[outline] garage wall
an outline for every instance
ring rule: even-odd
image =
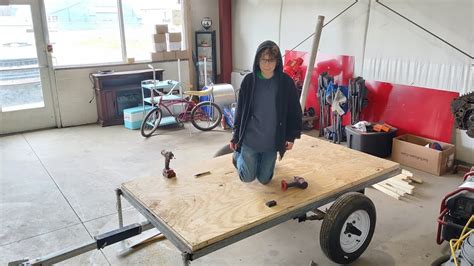
[[[193,47],[193,51],[195,48],[195,38],[194,31],[203,30],[201,23],[202,18],[206,17],[210,17],[212,20],[212,26],[211,30],[216,30],[216,43],[217,47],[216,51],[217,59],[217,74],[220,75],[220,46],[219,21],[218,4],[219,0],[191,0],[192,27],[193,31],[193,41],[192,39]]]
[[[279,34],[280,13],[281,5],[281,1],[273,0],[234,0],[232,10],[232,27],[233,41],[232,45],[233,49],[232,53],[233,67],[234,70],[241,70],[252,69],[254,54],[258,46],[262,41],[270,39],[277,42]]]
[[[344,13],[324,27],[319,47],[321,53],[356,56],[355,75],[361,75],[368,79],[465,93],[473,90],[474,68],[472,59],[433,37],[382,6],[374,0],[361,0]],[[275,1],[267,0],[233,0],[233,46],[234,70],[244,70],[250,68],[257,45],[268,38],[280,44],[281,50],[290,49],[314,32],[317,15],[324,15],[326,23],[355,1],[341,0],[296,0],[292,1],[286,0]],[[456,46],[470,56],[474,55],[474,3],[470,0],[422,0],[416,1],[384,0],[383,3]],[[310,52],[312,37],[295,49]]]
[[[474,68],[472,59],[420,29],[379,4],[372,2],[363,72],[366,79],[380,80],[397,83],[459,92],[465,93],[472,89]],[[437,35],[472,57],[474,53],[474,5],[472,0],[455,0],[449,1],[441,0],[405,1],[385,0],[382,3],[407,17],[431,32]]]
[[[97,121],[97,110],[95,98],[90,104],[89,102],[93,96],[92,85],[88,78],[89,73],[94,73],[100,70],[110,69],[116,71],[147,69],[148,62],[128,65],[100,66],[65,69],[55,69],[56,84],[60,113],[61,123],[63,127],[94,123]],[[218,32],[219,28],[218,13],[218,0],[191,0],[191,27],[193,31],[201,28],[200,22],[203,17],[209,16],[213,21],[213,27]],[[172,61],[168,62],[153,63],[156,68],[161,68],[165,70],[164,75],[164,79],[178,79],[177,61]],[[189,69],[187,61],[181,61],[181,76],[183,81],[189,82]]]
[[[385,0],[381,2],[449,42],[469,55],[467,56],[447,45],[388,10],[374,0],[360,0],[346,12],[323,28],[319,51],[325,54],[350,55],[355,57],[355,75],[360,75],[367,79],[458,92],[463,94],[474,90],[474,61],[469,57],[474,55],[474,3],[470,0],[421,0],[417,1],[399,0]],[[279,44],[282,51],[290,49],[314,32],[317,16],[324,15],[326,23],[355,1],[341,0],[282,0],[278,1],[264,0],[233,0],[233,67],[235,72],[250,69],[257,45],[268,38]],[[453,141],[457,146],[457,155],[458,159],[474,164],[474,139],[468,138],[464,131],[456,131]],[[312,37],[295,50],[310,52]]]

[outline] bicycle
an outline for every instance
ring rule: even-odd
[[[208,131],[213,129],[218,126],[222,118],[222,112],[220,108],[213,100],[213,86],[211,86],[207,89],[202,91],[193,91],[179,92],[179,96],[173,93],[178,88],[182,89],[184,85],[182,82],[177,82],[169,92],[165,94],[159,91],[155,91],[160,95],[155,98],[153,94],[146,101],[154,107],[147,113],[142,122],[141,127],[141,133],[143,137],[149,137],[157,130],[161,123],[163,118],[163,112],[169,113],[170,117],[174,118],[174,122],[182,125],[186,122],[190,121],[195,128],[202,131]],[[177,105],[181,105],[183,107],[183,111],[176,115],[173,115],[172,108]],[[208,100],[197,103],[192,99],[195,96],[199,97],[204,96],[208,96]],[[169,120],[162,124],[170,124]],[[182,97],[183,93],[188,97]]]

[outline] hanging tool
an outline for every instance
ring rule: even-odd
[[[323,136],[324,129],[329,125],[330,117],[329,107],[329,103],[326,100],[326,93],[328,85],[332,82],[334,82],[334,79],[327,73],[329,72],[322,72],[318,78],[318,88],[317,93],[318,103],[320,108],[319,121],[319,137]]]
[[[365,81],[362,77],[358,77],[350,80],[349,85],[349,91],[348,95],[349,99],[349,109],[351,113],[351,126],[360,121],[360,115],[362,110],[367,104],[367,89],[365,85]]]
[[[333,142],[335,143],[339,143],[344,140],[344,133],[345,133],[342,129],[342,117],[347,111],[348,106],[347,103],[347,95],[348,91],[346,86],[339,86],[330,81],[327,87],[325,94],[325,100],[327,104],[331,106],[330,110],[331,120],[331,128],[325,128],[326,131],[325,136]]]

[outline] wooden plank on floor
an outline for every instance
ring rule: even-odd
[[[404,190],[397,187],[391,185],[390,183],[386,182],[380,182],[379,185],[392,191],[396,193],[401,196],[403,196],[408,193],[408,192]]]
[[[241,182],[231,162],[231,154],[196,163],[196,166],[176,169],[177,177],[170,179],[163,178],[160,173],[152,177],[138,179],[122,184],[122,189],[143,205],[155,217],[164,224],[193,251],[197,250],[244,231],[306,205],[329,197],[354,186],[399,169],[399,164],[322,140],[304,135],[301,139],[296,141],[294,149],[286,153],[282,161],[277,161],[275,173],[272,181],[267,185],[262,185],[257,182],[247,183]],[[290,189],[285,192],[281,191],[280,184],[282,179],[290,180],[294,176],[302,176],[310,183],[306,190]],[[271,200],[277,201],[277,206],[270,208],[264,204]],[[194,174],[207,171],[211,173],[195,179]],[[178,158],[180,152],[174,152]]]
[[[385,187],[379,184],[375,184],[371,186],[375,187],[374,188],[394,198],[398,200],[400,199],[400,195]]]

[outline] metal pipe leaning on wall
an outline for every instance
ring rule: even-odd
[[[305,75],[303,86],[300,99],[300,103],[302,110],[303,113],[304,111],[307,97],[312,74],[315,62],[321,34],[325,16],[318,16],[317,24],[316,25],[315,34],[311,51],[311,54],[308,65],[308,68]]]

